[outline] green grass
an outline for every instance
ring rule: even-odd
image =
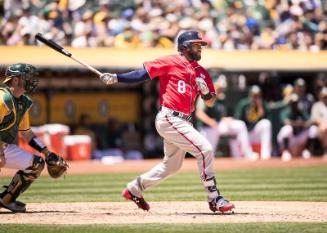
[[[293,201],[327,201],[327,166],[314,166],[316,167],[294,168],[262,169],[252,169],[217,172],[217,180],[221,191],[224,196],[231,200],[246,201],[252,200]],[[21,196],[20,200],[27,202],[85,202],[103,201],[105,202],[124,201],[120,195],[121,191],[129,181],[133,179],[140,174],[132,173],[123,173],[119,174],[74,175],[67,175],[66,178],[54,179],[47,177],[41,177]],[[148,201],[201,201],[206,200],[206,195],[204,191],[198,175],[195,171],[191,173],[179,173],[163,182],[158,186],[147,190],[144,194]],[[0,184],[8,184],[12,178],[9,177],[0,177]]]
[[[258,233],[256,232],[275,233],[277,232],[282,233],[296,232],[307,233],[322,233],[327,232],[327,223],[317,223],[313,224],[309,223],[263,223],[259,224],[255,223],[248,223],[244,224],[168,224],[145,224],[123,225],[10,225],[0,225],[0,231],[8,233],[37,233],[41,232],[54,233],[82,233],[95,232],[100,233],[104,232],[127,233],[169,233],[173,232],[188,233],[203,233],[207,232],[224,233],[230,232],[237,233]]]
[[[327,166],[316,166],[315,167],[266,169],[252,169],[217,172],[217,178],[220,190],[228,199],[242,201],[250,200],[299,201],[327,201]],[[109,232],[121,233],[126,232],[130,233],[175,232],[192,233],[196,232],[235,233],[254,233],[258,232],[273,233],[280,232],[319,233],[327,232],[327,221],[323,223],[255,223],[233,224],[137,224],[111,225],[107,224],[91,225],[40,225],[30,224],[26,225],[16,224],[2,224],[0,215],[0,232],[13,233],[27,232],[32,233],[44,232],[81,233],[92,232],[96,233]],[[106,202],[123,201],[120,193],[127,183],[140,174],[123,173],[118,174],[76,175],[67,175],[65,179],[52,179],[48,177],[41,177],[32,185],[30,189],[21,196],[20,200],[26,202],[59,202],[102,201]],[[150,201],[190,201],[194,200],[205,201],[206,196],[197,173],[179,173],[165,181],[158,186],[150,189],[145,192],[146,199]],[[0,177],[0,184],[8,184],[12,178],[9,177]]]

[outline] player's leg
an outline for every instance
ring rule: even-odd
[[[179,142],[181,144],[178,146],[187,151],[197,158],[198,168],[201,175],[201,179],[205,190],[208,196],[208,201],[210,210],[214,212],[218,211],[223,212],[227,212],[233,209],[235,206],[223,197],[221,196],[215,176],[214,167],[214,154],[210,145],[206,139],[200,135],[192,126],[192,131],[188,133],[184,132],[185,137],[192,143],[186,143],[186,144]]]
[[[237,159],[241,159],[243,156],[242,149],[241,151],[241,146],[239,142],[235,136],[232,137],[234,138],[229,138],[228,142],[229,146],[230,154],[233,158]]]
[[[171,135],[175,135],[168,140],[175,145],[183,151],[188,152],[194,156],[197,160],[198,167],[205,190],[207,191],[208,197],[209,206],[212,211],[218,211],[225,212],[230,210],[234,208],[233,204],[229,202],[221,196],[216,183],[214,168],[214,156],[211,144],[208,142],[209,141],[194,128],[191,123],[185,121],[176,117],[174,118],[166,118],[164,123],[163,123],[165,131],[158,127],[158,133],[166,139]]]
[[[199,130],[199,131],[209,142],[212,146],[214,152],[216,152],[218,143],[219,143],[219,138],[221,134],[221,130],[219,128],[220,123],[219,122],[217,127],[201,127]]]
[[[236,134],[233,130],[232,132],[231,125],[232,119],[230,118],[222,118],[217,126],[219,134],[222,136],[229,136],[228,143],[229,143],[230,155],[235,158],[240,158],[242,157],[242,153],[239,142],[238,141],[236,137]],[[206,137],[206,138],[210,143],[210,138]]]
[[[309,133],[309,129],[306,129],[301,132],[297,134],[290,138],[289,143],[289,149],[292,155],[296,157],[300,157],[305,148],[307,140],[308,140]]]
[[[309,128],[308,139],[306,143],[306,147],[305,151],[302,152],[302,157],[306,159],[310,158],[311,156],[311,154],[315,154],[317,152],[316,148],[319,147],[320,142],[319,141],[319,134],[320,136],[319,127],[316,125],[311,125]]]
[[[250,144],[248,131],[246,125],[243,121],[235,119],[234,119],[230,121],[229,126],[229,130],[231,134],[236,135],[236,140],[240,146],[239,146],[241,151],[240,153],[244,154],[245,158],[247,158],[251,160],[255,160],[258,159],[258,154],[253,152],[252,148]]]
[[[35,156],[29,153],[15,145],[11,144],[10,143],[4,151],[6,159],[6,163],[5,168],[18,169],[17,173],[14,176],[8,186],[5,186],[5,190],[0,194],[0,206],[8,209],[14,212],[26,212],[25,204],[22,203],[16,200],[20,194],[27,190],[31,184],[37,178],[38,178],[43,169],[45,164],[43,159],[39,156]]]
[[[261,145],[261,149],[260,154],[262,159],[267,159],[271,158],[272,148],[272,127],[271,122],[267,119],[262,119],[257,123],[252,131],[255,133],[252,135],[256,138],[252,140],[258,141],[258,138]]]
[[[320,138],[324,151],[324,157],[325,155],[327,159],[327,124],[322,124],[320,125],[319,126]]]
[[[292,158],[292,154],[290,150],[291,147],[290,146],[291,143],[294,144],[294,137],[293,130],[292,126],[288,125],[284,125],[280,130],[277,136],[277,141],[282,151],[282,152],[281,156],[282,160],[287,161],[291,159]]]
[[[129,183],[127,184],[127,188],[123,190],[122,195],[127,199],[134,201],[138,207],[144,210],[149,210],[150,206],[143,198],[142,193],[145,189],[158,184],[165,179],[179,170],[182,165],[185,155],[185,151],[181,150],[178,146],[174,145],[170,140],[176,133],[175,129],[169,125],[165,119],[165,115],[159,113],[156,122],[156,126],[158,131],[164,139],[164,153],[165,155],[163,161],[154,167],[149,171],[141,175]]]
[[[141,193],[146,189],[153,186],[157,185],[164,180],[178,171],[182,165],[185,156],[185,152],[181,150],[177,147],[171,143],[164,141],[164,151],[165,155],[163,161],[157,165],[147,172],[141,175],[129,183],[127,184],[127,188],[123,190],[122,195],[127,199],[134,201],[138,207],[144,210],[149,210],[150,208],[149,204],[145,201]]]
[[[290,148],[295,148],[294,153],[294,155],[301,156],[302,154],[302,157],[307,159],[310,158],[311,154],[310,152],[306,147],[308,140],[317,138],[319,134],[319,130],[318,130],[317,126],[313,125],[306,129],[302,130],[302,132],[295,136],[294,137],[292,141],[290,141]]]
[[[144,190],[152,186],[158,185],[162,181],[172,175],[176,173],[180,168],[182,166],[185,155],[185,151],[182,150],[172,143],[171,143],[164,139],[164,160],[147,172],[141,175],[128,184],[127,187],[132,194],[136,196],[141,197]]]

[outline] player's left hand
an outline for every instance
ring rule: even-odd
[[[195,80],[199,90],[200,90],[200,91],[202,95],[206,95],[210,92],[208,87],[204,79],[199,77],[197,77],[196,80]]]
[[[58,178],[64,174],[67,170],[69,166],[68,165],[64,158],[52,152],[50,152],[46,157],[45,161],[47,165],[47,169],[49,174],[52,178]]]
[[[118,82],[117,75],[118,74],[107,73],[103,73],[100,77],[100,79],[104,84],[109,85],[113,84],[117,82]]]

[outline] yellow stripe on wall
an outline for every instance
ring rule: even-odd
[[[85,94],[79,93],[73,93],[71,94],[56,94],[50,98],[50,122],[58,122],[68,124],[77,123],[78,119],[81,114],[86,113],[90,115],[92,123],[103,123],[107,122],[108,118],[113,117],[118,118],[122,122],[137,122],[140,112],[140,94],[136,93],[89,93]]]

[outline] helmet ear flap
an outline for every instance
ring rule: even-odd
[[[178,46],[178,51],[180,51],[180,52],[186,49],[190,49],[191,48],[190,44],[191,46],[191,43],[187,41],[186,41],[182,43]]]
[[[178,44],[178,51],[181,52],[187,47],[184,45],[184,43],[180,44]]]

